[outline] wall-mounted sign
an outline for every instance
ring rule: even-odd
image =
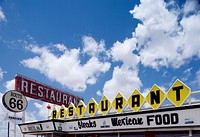
[[[6,92],[3,97],[2,100],[3,104],[9,111],[16,112],[21,112],[25,110],[27,106],[28,103],[26,97],[22,94],[20,92],[13,90],[9,90],[11,91]]]
[[[103,96],[99,104],[99,109],[103,115],[106,115],[109,111],[111,107],[111,103],[110,102],[106,96]]]
[[[150,105],[153,109],[157,109],[162,103],[165,99],[165,93],[155,84],[147,95],[146,100]]]
[[[118,93],[113,102],[112,101],[112,106],[114,109],[118,114],[121,113],[124,108],[125,108],[126,104],[126,100],[121,93]]]
[[[33,125],[29,125],[27,126],[29,131],[34,132],[38,131],[42,131],[42,127],[41,124],[35,124]]]
[[[180,129],[185,128],[194,129],[199,127],[200,123],[200,118],[198,114],[200,114],[200,105],[194,105],[190,106],[185,106],[177,108],[176,107],[172,108],[163,109],[157,110],[144,111],[136,113],[135,112],[131,113],[116,114],[114,115],[101,116],[93,118],[86,118],[70,120],[60,121],[61,120],[45,121],[37,122],[20,124],[20,128],[23,134],[24,133],[44,133],[50,131],[60,131],[69,133],[69,134],[77,132],[82,134],[86,133],[95,132],[102,133],[105,131],[109,131],[132,130],[143,130],[145,131],[151,129],[159,129],[178,128]]]
[[[65,120],[64,119],[67,113],[67,111],[64,106],[63,104],[60,109],[59,116],[61,120]]]
[[[52,120],[53,119],[57,119],[59,117],[59,113],[55,107],[54,107],[52,112],[51,115]],[[61,116],[60,119],[62,118]]]
[[[15,78],[15,89],[20,92],[24,95],[28,97],[40,100],[54,104],[59,105],[63,105],[67,107],[68,107],[70,103],[73,103],[76,107],[80,100],[82,100],[84,99],[77,96],[75,96],[66,92],[64,92],[55,88],[52,87],[36,81],[25,77],[20,75],[17,75]]]
[[[37,123],[25,124],[21,124],[20,127],[22,133],[31,133],[31,132],[33,133],[47,131],[45,132],[52,131],[54,130],[54,126],[53,122],[49,122],[49,121],[47,122],[41,122]]]
[[[145,100],[141,93],[137,90],[135,90],[129,98],[128,101],[129,106],[131,107],[134,112],[137,112],[143,104]]]
[[[69,108],[68,106],[67,112],[69,119],[73,119],[74,116],[76,112],[75,113],[76,109],[73,103],[70,103]]]
[[[190,94],[190,88],[185,85],[184,83],[179,80],[176,80],[175,82],[171,87],[168,92],[168,98],[174,105],[178,107],[181,106]]]
[[[130,97],[126,100],[121,93],[118,93],[112,103],[112,107],[111,105],[110,101],[104,96],[101,100],[99,104],[97,104],[95,100],[92,98],[89,102],[86,108],[86,110],[90,117],[93,117],[98,110],[99,109],[102,114],[102,115],[106,115],[111,108],[111,106],[116,112],[116,113],[120,114],[127,105],[128,104],[131,109],[135,112],[139,111],[139,110],[144,103],[145,101],[150,104],[150,105],[154,110],[158,109],[165,99],[169,99],[176,107],[180,107],[185,100],[187,99],[190,94],[190,90],[184,83],[179,80],[176,80],[176,81],[172,86],[167,93],[163,91],[155,84],[149,92],[145,99],[142,95],[138,90],[134,90]],[[81,110],[86,107],[84,106],[82,102],[78,107],[74,108],[74,106],[72,107],[68,107],[68,111],[70,111],[71,112],[67,115],[71,114],[70,119],[73,119],[74,114],[77,113],[78,118],[82,118],[84,114],[82,112],[80,116],[80,111],[85,112]],[[58,112],[53,110],[54,118]]]
[[[144,111],[139,113],[129,113],[119,114],[108,116],[103,116],[94,118],[90,118],[70,120],[65,121],[65,127],[67,132],[79,132],[83,131],[87,132],[91,131],[104,131],[102,130],[109,131],[120,130],[127,129],[125,130],[132,129],[140,129],[159,128],[163,128],[184,127],[190,127],[199,126],[200,124],[200,117],[196,114],[200,114],[200,106],[186,106],[188,107],[175,108],[171,108],[159,110]]]
[[[86,109],[86,107],[85,103],[81,100],[78,105],[76,109],[76,113],[79,118],[82,118],[85,113]]]
[[[91,118],[92,117],[96,114],[96,113],[98,109],[98,105],[94,98],[91,98],[87,106],[86,110]]]

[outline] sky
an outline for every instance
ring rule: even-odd
[[[74,94],[84,98],[85,105],[93,97],[98,103],[104,95],[112,101],[119,91],[127,99],[136,88],[145,96],[155,83],[157,85],[167,92],[177,78],[185,83],[192,91],[196,91],[200,90],[200,27],[200,1],[196,0],[165,0],[105,0],[100,1],[86,0],[82,1],[74,0],[62,0],[58,1],[54,0],[15,1],[1,0],[0,3],[0,100],[7,91],[14,89],[14,79],[16,74],[20,74],[30,78]],[[28,107],[26,111],[26,121],[34,121],[47,119],[47,103],[28,98]],[[4,108],[1,101],[0,108],[0,134],[6,136],[7,132],[7,122],[6,115],[14,115]],[[17,126],[17,137],[21,135]],[[13,128],[14,122],[12,121],[11,128]],[[16,115],[21,117],[21,112]]]

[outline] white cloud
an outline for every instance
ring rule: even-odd
[[[92,37],[85,36],[82,38],[83,44],[83,53],[86,53],[91,56],[95,56],[95,57],[99,55],[100,53],[104,53],[105,51],[105,44],[103,40],[102,39],[99,43],[92,38]]]
[[[200,68],[196,73],[195,79],[192,83],[194,86],[199,87],[200,87]]]
[[[37,102],[35,102],[34,105],[37,110],[37,114],[40,118],[44,120],[44,119],[48,119],[48,116],[50,116],[50,114],[53,109],[55,105],[48,103],[44,102],[41,104],[40,104]],[[47,108],[48,105],[52,106],[51,107],[51,108],[49,111]],[[61,107],[56,105],[57,110],[61,109],[59,108]]]
[[[196,80],[198,84],[199,87],[200,85],[200,69],[196,74]]]
[[[125,67],[127,68],[132,67],[136,67],[138,65],[139,61],[139,57],[137,55],[133,54],[133,52],[136,48],[136,39],[134,38],[127,39],[129,38],[125,39],[123,43],[122,43],[118,41],[115,43],[114,44],[110,51],[112,56],[113,61],[119,61],[123,62],[123,66],[121,67]]]
[[[157,69],[161,66],[168,66],[169,62],[174,61],[177,57],[176,52],[177,46],[178,45],[173,43],[177,43],[177,38],[175,37],[171,37],[172,34],[177,31],[178,26],[177,23],[177,17],[175,13],[171,12],[166,9],[166,3],[162,1],[159,1],[155,3],[157,5],[151,4],[153,0],[141,0],[141,4],[140,5],[135,7],[130,13],[136,18],[142,21],[142,24],[138,24],[138,25],[135,32],[135,37],[137,38],[139,54],[140,54],[141,62],[144,66],[150,66],[155,69]]]
[[[3,75],[4,73],[1,68],[0,66],[0,82],[3,78]]]
[[[190,101],[193,102],[196,102],[200,100],[197,98],[192,97]],[[190,99],[186,99],[188,100]],[[189,102],[189,101],[188,101],[188,102]]]
[[[180,22],[183,28],[183,32],[182,39],[181,39],[183,43],[182,51],[183,59],[186,58],[190,58],[194,56],[198,56],[196,57],[200,58],[200,45],[199,47],[200,40],[199,38],[200,28],[199,24],[200,20],[200,12],[199,14],[190,16],[191,17],[184,17]]]
[[[194,68],[191,67],[189,68],[188,68],[182,73],[184,74],[182,79],[181,77],[181,80],[185,81],[189,80],[188,79],[191,75],[191,70]]]
[[[94,57],[92,57],[85,65],[84,63],[83,70],[84,68],[84,73],[89,76],[86,82],[89,84],[95,84],[96,82],[96,77],[99,77],[97,76],[101,73],[99,72],[104,73],[109,70],[110,66],[110,63],[107,62],[103,63],[98,60],[98,58]],[[91,81],[92,78],[92,83]]]
[[[131,39],[126,38],[123,43],[122,43],[118,41],[115,43],[113,45],[109,52],[112,58],[112,61],[115,62],[120,62],[123,64],[120,66],[115,66],[113,71],[112,78],[104,83],[103,94],[104,95],[110,99],[111,101],[114,99],[118,92],[120,92],[123,94],[125,98],[128,98],[130,96],[134,89],[141,89],[139,88],[143,85],[142,84],[138,75],[138,70],[137,66],[140,60],[139,59],[138,55],[132,53],[136,50],[136,39],[134,38],[129,38]]]
[[[191,67],[187,69],[184,71],[184,74],[191,75],[191,70],[194,68]]]
[[[142,84],[138,76],[138,70],[127,69],[116,67],[115,66],[113,73],[112,79],[106,82],[103,89],[103,94],[108,97],[111,101],[114,99],[118,92],[122,93],[126,99],[127,98],[130,96],[134,89],[140,89],[140,88]]]
[[[4,87],[5,85],[6,91],[7,91],[16,89],[15,88],[15,79],[13,79],[9,81],[6,81]]]
[[[166,77],[168,73],[168,71],[164,71],[162,75],[162,77]]]
[[[199,6],[198,2],[200,1],[197,0],[186,0],[186,2],[184,6],[184,10],[183,8],[185,15],[186,15],[194,13],[198,10]]]
[[[1,7],[0,8],[0,21],[6,21],[6,18],[4,13]]]
[[[166,7],[167,6],[165,2],[161,0],[156,2],[153,4],[152,5],[153,0],[141,0],[141,4],[139,6],[135,6],[135,8],[129,12],[132,14],[133,14],[134,18],[139,19],[141,22],[142,20],[143,25],[139,27],[143,27],[144,32],[144,36],[148,35],[150,37],[151,34],[153,34],[148,32],[151,30],[162,30],[166,32],[173,32],[177,27],[177,16],[173,13],[167,10]],[[137,33],[138,30],[136,30],[136,37],[143,38],[142,36],[143,36],[141,32]]]
[[[152,0],[141,0],[141,4],[135,7],[135,8],[129,12],[133,14],[134,18],[138,19],[143,23],[139,23],[133,34],[137,39],[138,46],[137,46],[141,61],[144,66],[148,66],[158,70],[159,68],[164,66],[167,67],[171,67],[178,68],[187,62],[187,60],[195,56],[200,57],[200,48],[199,44],[200,40],[198,36],[200,32],[200,26],[197,24],[200,20],[200,15],[196,13],[188,17],[185,16],[181,19],[179,19],[179,14],[182,14],[176,9],[167,9],[167,4],[163,1],[157,1],[156,3]]]
[[[145,88],[143,92],[140,93],[142,94],[145,99],[147,95],[151,89],[150,88],[146,88],[146,90]]]
[[[99,90],[95,93],[99,96],[103,96],[103,93]]]
[[[37,55],[35,57],[23,60],[21,62],[24,66],[30,68],[35,69],[39,71],[46,76],[52,80],[54,80],[67,87],[75,91],[83,91],[87,88],[87,84],[95,84],[99,75],[108,71],[110,67],[110,63],[109,62],[101,61],[95,56],[91,57],[85,64],[81,63],[80,56],[80,49],[72,49],[68,50],[64,45],[58,44],[53,47],[59,48],[61,52],[59,56],[47,47],[39,47],[35,45],[31,45],[26,49],[28,49]]]
[[[55,44],[54,46],[60,51],[66,51],[68,49],[64,46],[66,45],[60,44]]]

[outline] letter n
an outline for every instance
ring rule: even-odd
[[[153,91],[150,92],[151,98],[151,102],[150,100],[151,105],[153,105],[155,101],[157,105],[158,104],[160,103],[160,90],[157,90],[156,93]]]

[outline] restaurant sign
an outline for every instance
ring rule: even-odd
[[[26,96],[32,98],[44,101],[44,102],[48,102],[53,104],[60,105],[60,106],[63,105],[66,107],[68,107],[70,103],[73,103],[76,107],[80,100],[82,100],[84,99],[77,96],[71,94],[60,90],[47,85],[31,79],[25,77],[20,75],[17,75],[15,78],[15,90],[16,90]]]
[[[82,133],[87,132],[87,133],[100,131],[101,132],[108,131],[131,130],[139,130],[154,129],[167,128],[165,129],[172,128],[181,128],[186,127],[190,128],[195,127],[199,127],[200,123],[200,118],[198,114],[200,114],[200,105],[195,105],[191,106],[185,106],[177,108],[176,107],[172,108],[163,109],[146,111],[139,112],[127,113],[111,115],[103,116],[78,119],[68,120],[62,121],[64,120],[49,120],[39,122],[27,123],[20,124],[20,128],[23,134],[24,133],[34,133],[54,131],[61,132],[65,132],[73,134],[76,132]]]
[[[200,117],[196,114],[200,114],[200,106],[186,106],[188,107],[174,108],[173,108],[158,110],[147,111],[135,113],[122,114],[118,114],[109,116],[105,116],[93,118],[89,118],[72,120],[65,121],[65,130],[69,132],[82,131],[93,131],[112,130],[135,129],[159,128],[164,128],[171,127],[169,128],[178,127],[179,127],[200,126]]]
[[[176,107],[180,107],[188,97],[190,94],[190,88],[187,87],[184,83],[179,80],[176,80],[173,85],[169,88],[168,92],[166,94],[159,86],[155,85],[154,85],[145,98],[143,96],[138,90],[134,90],[130,97],[126,100],[121,93],[118,93],[116,97],[114,99],[112,103],[110,102],[106,96],[105,97],[104,95],[98,105],[95,100],[92,98],[89,102],[87,106],[82,102],[79,103],[76,108],[72,103],[71,103],[68,108],[63,108],[58,111],[54,108],[51,114],[51,118],[54,119],[64,119],[64,117],[68,117],[70,119],[74,119],[72,118],[76,115],[75,114],[80,118],[84,118],[83,117],[86,112],[90,117],[94,117],[98,110],[103,115],[107,115],[111,108],[116,111],[117,114],[121,114],[128,104],[133,111],[134,112],[138,112],[143,104],[145,103],[145,101],[153,108],[151,109],[157,110],[163,102],[163,101],[167,99],[173,103]],[[66,111],[68,113],[63,113]],[[137,121],[140,122],[142,121]],[[91,124],[94,125],[96,124]]]

